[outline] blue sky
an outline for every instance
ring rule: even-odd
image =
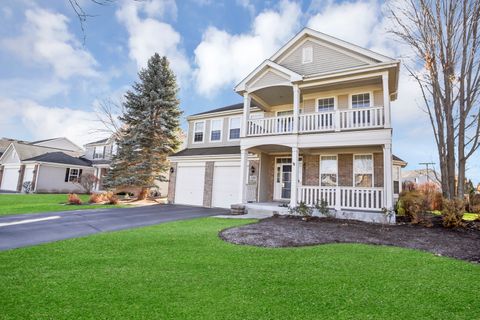
[[[301,1],[274,1],[232,0],[223,2],[210,0],[147,0],[143,1],[119,0],[109,6],[98,6],[87,0],[80,1],[88,14],[95,15],[85,22],[85,41],[77,18],[67,0],[18,0],[14,2],[1,1],[0,9],[0,136],[31,140],[65,135],[81,145],[98,137],[95,110],[100,102],[108,99],[119,100],[135,79],[137,72],[155,51],[168,56],[179,79],[181,106],[186,115],[242,101],[232,90],[234,85],[302,28],[307,26],[390,56],[403,59],[409,56],[409,50],[395,41],[387,31],[391,23],[386,16],[383,1],[368,0],[346,1],[321,0]],[[418,88],[402,67],[398,100],[393,103],[394,153],[409,162],[409,169],[417,168],[419,162],[438,162],[430,126],[426,115],[421,109],[422,100]],[[468,173],[476,182],[480,182],[480,158],[478,154],[470,162]]]

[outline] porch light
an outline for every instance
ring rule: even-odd
[[[250,169],[250,173],[251,175],[255,174],[256,170],[254,166],[252,165]]]
[[[174,173],[175,170],[172,166],[170,169],[170,173]]]

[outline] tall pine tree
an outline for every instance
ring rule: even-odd
[[[142,69],[138,74],[139,79],[126,94],[124,105],[125,112],[120,118],[123,124],[122,130],[117,141],[118,146],[117,153],[113,158],[111,169],[105,179],[105,185],[110,188],[123,187],[140,187],[142,191],[139,196],[139,200],[145,198],[149,188],[154,187],[154,180],[166,181],[165,173],[168,169],[167,156],[176,150],[180,144],[178,137],[181,112],[179,108],[179,101],[177,97],[178,89],[175,76],[170,68],[167,58],[155,53],[149,60],[146,69]]]

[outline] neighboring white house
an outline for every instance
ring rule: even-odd
[[[113,155],[117,154],[116,153],[116,144],[114,138],[110,137],[111,138],[104,139],[86,144],[84,145],[85,149],[85,159],[89,160],[94,170],[94,173],[99,181],[95,187],[95,191],[104,191],[103,182],[104,178],[108,171],[111,165]],[[156,181],[155,183],[160,194],[166,196],[168,189],[168,182],[162,182]],[[126,191],[134,193],[138,192],[138,189],[124,188],[117,191]]]
[[[235,91],[244,98],[242,103],[188,116],[187,148],[170,157],[171,165],[169,201],[173,203],[228,208],[233,204],[244,203],[248,211],[286,212],[286,208],[279,206],[280,201],[295,207],[300,201],[312,206],[323,198],[339,217],[355,218],[370,221],[383,221],[382,208],[393,208],[395,195],[401,191],[401,168],[407,163],[392,155],[392,133],[390,103],[397,99],[399,70],[399,61],[310,29],[305,28],[268,59],[263,62],[235,87]]]
[[[10,139],[1,139],[0,146],[3,146],[2,153],[0,157],[0,191],[22,192],[24,182],[31,182],[31,192],[44,193],[71,192],[83,192],[82,188],[74,182],[83,174],[89,172],[93,172],[90,162],[82,158],[83,150],[78,146],[66,138],[55,138],[53,139],[31,142],[21,141]],[[3,147],[8,143],[7,148]]]
[[[405,182],[411,182],[417,184],[423,184],[428,182],[435,183],[440,189],[441,187],[441,183],[439,179],[440,175],[440,174],[436,173],[436,171],[432,169],[426,170],[428,169],[418,169],[414,170],[402,171],[402,181]]]

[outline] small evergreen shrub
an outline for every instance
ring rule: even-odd
[[[78,195],[73,193],[69,193],[68,196],[67,203],[70,205],[80,205],[82,204],[81,200]]]
[[[328,202],[322,198],[319,202],[318,200],[315,205],[315,207],[319,212],[320,213],[325,216],[330,217],[332,216],[328,207]]]
[[[308,217],[312,216],[313,212],[313,208],[306,205],[305,202],[301,202],[295,207],[289,207],[289,213],[293,215],[300,215],[304,217]]]
[[[442,216],[443,226],[447,228],[456,228],[465,226],[462,219],[464,215],[465,205],[464,201],[460,199],[456,199],[450,200],[446,199],[443,201],[443,205]]]

